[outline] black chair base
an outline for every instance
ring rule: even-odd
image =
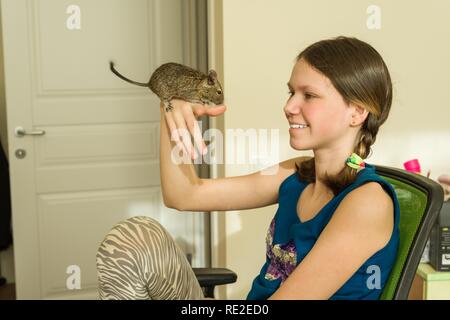
[[[216,285],[220,285],[232,283],[236,282],[237,278],[236,273],[228,269],[224,268],[192,268],[195,274],[201,287],[204,288],[205,297],[214,298],[214,289]]]

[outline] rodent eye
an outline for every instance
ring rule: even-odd
[[[217,90],[217,93],[220,94],[223,92],[221,90]]]

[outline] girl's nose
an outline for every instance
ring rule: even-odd
[[[285,111],[286,115],[294,115],[299,113],[300,109],[300,108],[299,104],[292,101],[292,98],[291,100],[287,102],[284,108],[284,113]]]

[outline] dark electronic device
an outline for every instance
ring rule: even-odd
[[[430,238],[430,263],[436,271],[443,271],[450,272],[450,201],[445,201],[443,205],[438,219],[433,227]]]

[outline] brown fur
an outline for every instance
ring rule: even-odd
[[[196,103],[204,103],[222,104],[224,99],[222,87],[220,83],[217,79],[217,75],[214,70],[210,70],[208,75],[189,67],[176,63],[166,63],[157,68],[152,74],[148,83],[142,83],[136,82],[125,77],[114,69],[114,63],[110,61],[110,68],[112,72],[122,79],[136,85],[148,87],[154,93],[164,102],[169,102],[174,98]]]

